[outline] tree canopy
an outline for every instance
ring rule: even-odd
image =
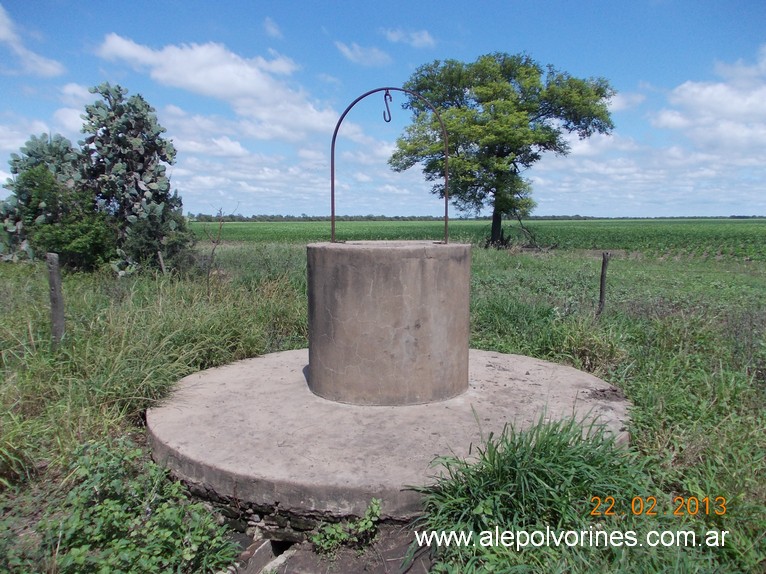
[[[109,259],[123,267],[132,263],[157,264],[161,252],[165,261],[171,261],[186,252],[192,240],[181,213],[181,199],[171,188],[165,166],[174,163],[176,153],[172,142],[163,136],[165,129],[159,124],[153,108],[139,95],[128,96],[124,88],[106,83],[89,90],[100,98],[85,108],[83,131],[85,137],[77,150],[62,136],[35,135],[10,159],[11,171],[16,177],[5,184],[14,194],[0,206],[5,232],[4,241],[0,241],[0,250],[12,258],[19,250],[54,251],[64,255],[63,261],[72,268],[92,268]]]
[[[609,99],[616,93],[604,78],[578,79],[549,65],[544,68],[528,56],[495,53],[482,56],[471,64],[454,60],[436,61],[419,67],[403,86],[425,97],[439,112],[449,136],[449,196],[455,206],[462,211],[477,212],[485,207],[492,207],[492,243],[502,240],[502,216],[524,217],[536,206],[531,197],[531,183],[522,176],[546,151],[565,156],[570,151],[566,136],[570,132],[584,139],[596,133],[610,133],[614,126],[608,108]],[[402,171],[421,163],[426,180],[435,182],[431,191],[444,197],[444,153],[441,131],[432,110],[412,95],[404,106],[412,111],[413,121],[398,140],[396,149],[389,161],[394,170]]]

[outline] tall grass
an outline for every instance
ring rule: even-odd
[[[566,251],[533,255],[476,248],[473,253],[471,312],[471,347],[529,355],[572,365],[594,373],[621,388],[632,402],[631,455],[617,454],[607,442],[578,442],[567,427],[539,427],[531,436],[513,431],[482,446],[484,462],[475,467],[444,459],[454,484],[440,483],[425,518],[445,528],[468,519],[497,520],[500,528],[511,528],[509,521],[553,520],[575,525],[588,496],[606,495],[599,480],[613,480],[624,496],[644,496],[657,492],[669,504],[672,496],[727,497],[726,515],[688,517],[693,528],[731,530],[726,546],[709,552],[653,552],[633,549],[597,555],[588,552],[526,553],[519,566],[533,572],[586,572],[590,566],[614,572],[757,571],[766,565],[766,411],[766,269],[760,260],[745,261],[737,257],[683,259],[615,256],[609,268],[606,310],[595,320],[600,259]],[[18,497],[54,482],[81,442],[135,431],[146,408],[167,395],[174,382],[188,373],[258,354],[307,346],[305,244],[273,240],[219,245],[213,266],[186,276],[137,276],[118,279],[108,274],[64,276],[67,334],[59,349],[51,349],[45,269],[38,265],[0,265],[0,482],[13,486],[0,496],[2,512],[13,514]],[[455,572],[516,559],[499,547],[483,553],[449,554],[437,568]],[[547,474],[562,478],[573,490],[559,490],[561,482],[527,491],[524,506],[505,494],[512,480]],[[473,499],[462,508],[463,494],[449,496],[470,483]],[[560,440],[572,444],[578,459],[572,459]],[[594,524],[587,515],[580,524]]]
[[[46,276],[40,265],[3,266],[5,289],[0,295],[3,312],[0,322],[1,360],[3,375],[0,399],[3,408],[0,417],[0,467],[5,484],[16,475],[29,475],[39,467],[61,462],[68,451],[85,439],[117,432],[122,423],[139,421],[146,408],[166,395],[179,378],[196,371],[268,352],[306,345],[305,289],[300,280],[294,281],[282,270],[263,271],[267,264],[282,265],[280,256],[266,252],[257,276],[232,278],[230,274],[215,275],[210,293],[203,277],[140,276],[117,279],[110,276],[66,275],[64,282],[67,328],[64,342],[55,350],[50,345]]]
[[[664,498],[646,470],[651,460],[615,444],[614,438],[595,428],[584,429],[572,420],[546,422],[542,420],[522,433],[509,426],[500,436],[490,436],[473,461],[448,457],[441,459],[444,475],[435,485],[424,489],[426,513],[417,526],[422,531],[456,531],[473,533],[474,547],[450,546],[435,550],[436,572],[632,572],[709,572],[718,563],[710,550],[640,546],[643,534],[649,531],[691,529],[690,520],[632,512],[630,506],[633,495],[644,501],[658,500],[664,505]],[[516,539],[490,542],[488,537],[497,529],[512,532],[524,546],[515,547]],[[602,501],[608,496],[614,496],[617,516],[603,516],[608,506],[594,503],[593,496]],[[556,536],[568,536],[569,544],[541,543],[550,528]],[[519,531],[529,534],[537,531],[538,544],[532,545]],[[593,517],[594,510],[603,514]]]
[[[669,502],[674,496],[725,496],[730,505],[725,516],[697,515],[692,522],[699,529],[716,528],[732,532],[728,544],[709,557],[711,570],[751,572],[766,566],[766,490],[762,476],[766,476],[766,376],[766,282],[762,269],[723,261],[714,266],[700,262],[617,259],[610,266],[607,309],[599,320],[593,319],[598,293],[598,260],[576,256],[532,256],[486,251],[475,252],[472,306],[472,346],[530,355],[574,365],[593,372],[621,388],[632,402],[632,445],[647,462],[644,474]],[[609,566],[617,571],[639,571],[644,557],[631,550],[631,565]],[[622,491],[623,496],[642,496],[638,485]],[[676,571],[694,571],[683,559]],[[537,450],[538,456],[547,457],[549,453]]]

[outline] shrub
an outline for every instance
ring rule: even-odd
[[[30,234],[30,244],[37,255],[49,252],[57,253],[62,266],[72,269],[91,271],[96,269],[113,258],[116,253],[116,235],[103,214],[91,214],[80,218],[72,217],[59,223],[36,226]]]

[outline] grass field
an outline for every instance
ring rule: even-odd
[[[512,552],[497,548],[443,552],[436,572],[507,572],[516,564],[532,572],[762,572],[766,567],[766,224],[765,220],[534,221],[529,224],[541,251],[481,249],[489,222],[452,221],[451,240],[474,242],[471,287],[471,347],[535,356],[588,370],[621,388],[635,406],[632,415],[632,444],[629,453],[598,442],[575,445],[577,430],[538,428],[533,438],[510,435],[485,446],[486,460],[476,466],[445,460],[453,480],[431,491],[424,521],[433,528],[476,528],[493,523],[505,529],[549,526],[562,528],[729,530],[725,546],[686,548],[627,548],[605,552],[566,548]],[[46,274],[42,264],[0,265],[0,369],[0,478],[7,487],[0,495],[0,550],[11,572],[65,571],[60,563],[67,550],[56,546],[49,530],[34,528],[42,514],[57,510],[72,482],[67,476],[80,459],[80,445],[92,439],[112,444],[117,437],[129,435],[142,443],[142,411],[170,390],[175,380],[191,372],[258,354],[307,346],[305,242],[329,240],[329,223],[225,223],[211,274],[203,268],[175,276],[138,275],[117,280],[109,273],[64,276],[68,334],[59,350],[50,349]],[[679,516],[591,517],[592,496],[613,496],[624,505],[636,497],[656,496],[665,512],[677,497],[726,498],[726,513],[698,509]],[[440,238],[440,222],[338,222],[339,239]],[[608,270],[606,309],[596,320],[601,250],[616,251]],[[194,224],[202,256],[212,252],[203,224]],[[523,498],[515,489],[526,483]]]
[[[714,219],[632,220],[535,220],[525,224],[539,246],[545,248],[622,250],[640,252],[648,255],[706,257],[766,260],[766,219]],[[330,222],[231,222],[224,225],[221,239],[225,241],[309,243],[330,240]],[[337,221],[336,226],[337,240],[443,239],[444,225],[442,221]],[[450,241],[482,244],[490,232],[490,222],[481,220],[451,220],[449,224]],[[192,222],[192,228],[202,241],[217,232],[217,223]],[[516,225],[506,223],[506,233],[520,242],[526,241]]]

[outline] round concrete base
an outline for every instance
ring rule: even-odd
[[[421,512],[421,495],[407,488],[432,482],[441,469],[430,465],[436,456],[449,455],[467,457],[470,445],[480,445],[490,432],[500,433],[506,424],[522,430],[541,419],[564,419],[575,415],[578,420],[596,420],[623,441],[627,441],[628,403],[614,386],[575,369],[527,357],[475,350],[470,350],[469,389],[455,398],[428,404],[397,406],[357,406],[330,401],[311,393],[305,381],[309,353],[305,349],[276,353],[197,373],[183,379],[170,400],[146,413],[154,459],[173,470],[179,477],[224,497],[299,514],[362,515],[373,496],[382,500],[382,517],[407,520]]]

